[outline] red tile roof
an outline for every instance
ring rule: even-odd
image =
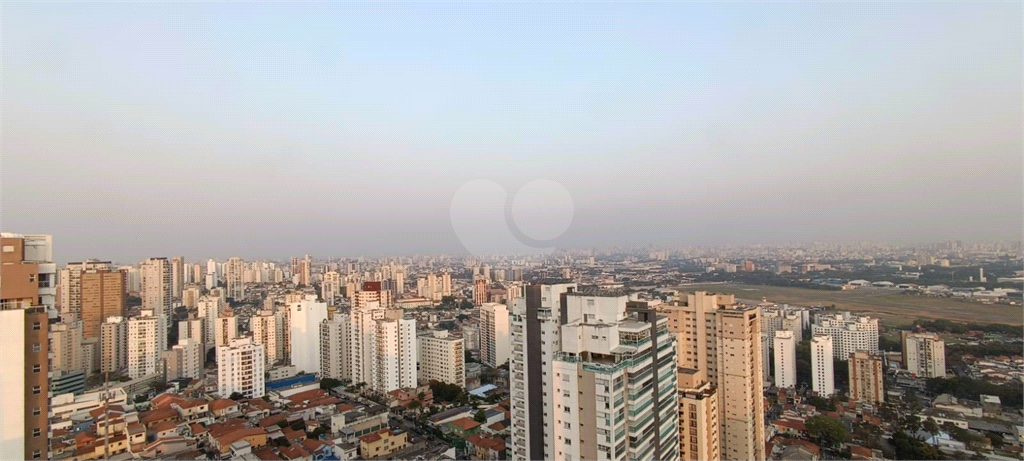
[[[471,430],[480,426],[481,424],[474,420],[467,417],[464,417],[449,423],[460,428],[461,430],[466,431]]]
[[[218,399],[210,402],[209,407],[210,411],[214,411],[215,412],[227,409],[233,406],[237,406],[237,402],[227,399]]]
[[[308,452],[300,446],[296,445],[290,445],[292,446],[280,447],[279,451],[281,455],[284,459],[292,460],[290,459],[298,459],[304,457],[310,456],[310,453]]]
[[[262,460],[267,461],[277,461],[282,459],[271,447],[267,446],[259,449],[252,452],[255,456]]]

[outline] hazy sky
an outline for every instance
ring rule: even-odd
[[[450,251],[461,248],[449,212],[461,185],[479,179],[497,182],[512,196],[526,182],[545,178],[565,186],[574,205],[571,227],[552,243],[559,246],[670,245],[851,239],[901,241],[1019,239],[1022,231],[1022,6],[1020,2],[886,2],[472,3],[44,3],[2,4],[2,231],[53,234],[57,261],[100,258],[134,262],[149,256],[226,257],[348,256]],[[479,193],[479,206],[505,210],[504,198]]]

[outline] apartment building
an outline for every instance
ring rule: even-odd
[[[0,360],[4,365],[3,379],[0,379],[0,412],[4,413],[0,421],[0,459],[48,459],[50,430],[48,421],[49,405],[49,381],[52,374],[49,370],[50,320],[56,317],[56,266],[52,261],[52,237],[44,235],[28,235],[0,233],[0,334],[4,339],[4,346],[0,352]]]
[[[873,353],[878,352],[878,320],[865,316],[855,316],[847,312],[839,313],[817,314],[815,322],[812,326],[812,335],[825,334],[832,337],[833,343],[834,357],[845,360],[852,353],[856,351],[867,351]]]
[[[425,383],[433,380],[465,387],[465,351],[463,338],[452,337],[447,330],[437,330],[418,336],[418,381]]]
[[[280,359],[284,358],[283,342],[279,341],[280,337],[280,332],[278,326],[278,317],[273,310],[264,309],[259,311],[255,315],[250,318],[250,327],[254,344],[263,344],[265,347],[265,360],[268,368]]]
[[[157,320],[156,350],[160,352],[167,349],[167,339],[168,319],[172,312],[172,290],[171,265],[166,257],[150,258],[141,264],[140,270],[141,274],[141,285],[142,309],[150,311],[152,316]]]
[[[152,310],[142,310],[140,316],[128,320],[127,335],[127,351],[128,373],[131,378],[136,379],[163,371],[160,365],[162,351],[158,349],[160,330],[160,322]]]
[[[526,286],[526,297],[514,300],[512,312],[512,356],[510,361],[512,404],[512,459],[679,459],[679,402],[677,398],[676,353],[675,340],[669,332],[667,319],[660,317],[644,303],[632,303],[625,292],[594,289],[578,291],[575,284],[555,283]]]
[[[786,330],[779,330],[774,333],[775,386],[779,388],[796,388],[796,340],[793,332]]]
[[[305,295],[303,300],[289,304],[290,354],[291,364],[299,370],[309,373],[320,373],[321,363],[320,326],[327,318],[327,304],[318,302],[316,295]]]
[[[813,335],[811,342],[812,390],[822,397],[830,397],[835,393],[834,378],[834,361],[833,342],[831,336],[824,334]]]
[[[717,389],[720,457],[731,460],[765,459],[763,387],[763,357],[759,307],[738,304],[733,295],[694,292],[680,295],[679,299],[658,306],[659,312],[669,317],[670,328],[676,337],[680,367],[704,372],[708,381]]]
[[[250,337],[233,338],[227,345],[217,346],[218,386],[218,395],[225,399],[237,392],[248,398],[260,398],[265,395],[264,362],[264,344],[253,344]]]
[[[856,351],[849,354],[849,360],[850,400],[871,404],[884,403],[884,370],[881,355],[865,351]]]
[[[480,320],[479,325],[479,346],[481,362],[492,367],[497,367],[507,362],[510,356],[511,340],[510,333],[509,312],[506,305],[493,303],[484,303],[479,309]]]
[[[329,378],[348,381],[351,377],[351,370],[349,364],[350,325],[348,316],[335,313],[334,317],[323,321],[320,327],[321,361],[320,373],[322,378]]]
[[[912,373],[919,377],[930,378],[938,378],[945,377],[946,373],[944,342],[938,334],[923,332],[909,332],[903,331],[901,335],[902,345],[902,355],[904,367]]]
[[[128,333],[128,321],[123,317],[108,317],[101,326],[100,340],[101,356],[100,372],[104,372],[115,373],[127,367]]]

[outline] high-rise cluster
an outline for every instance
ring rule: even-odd
[[[514,300],[512,312],[511,402],[512,420],[512,459],[677,459],[679,455],[679,405],[676,392],[676,340],[668,331],[668,319],[659,316],[644,303],[631,301],[624,292],[595,290],[579,292],[575,284],[527,285],[525,297]]]

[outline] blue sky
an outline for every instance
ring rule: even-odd
[[[1021,3],[945,2],[412,3],[3,3],[3,231],[53,234],[58,256],[137,259],[178,253],[191,257],[388,254],[458,250],[448,210],[459,186],[473,179],[495,180],[511,193],[529,180],[550,179],[565,185],[577,207],[572,227],[556,243],[560,246],[653,244],[664,245],[840,239],[915,241],[1021,237],[1022,212]]]

